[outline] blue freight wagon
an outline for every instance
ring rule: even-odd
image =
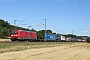
[[[57,37],[57,35],[55,34],[46,34],[46,38],[45,36],[46,40],[47,41],[56,41]]]
[[[71,38],[72,42],[78,42],[78,39],[76,38]]]

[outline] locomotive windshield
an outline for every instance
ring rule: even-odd
[[[12,31],[12,34],[18,34],[18,32],[16,31]]]

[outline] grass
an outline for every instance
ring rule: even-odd
[[[0,43],[0,53],[8,52],[15,51],[19,51],[29,49],[36,49],[40,48],[51,47],[64,45],[68,45],[75,44],[74,42],[14,42],[10,43]]]

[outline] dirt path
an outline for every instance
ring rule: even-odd
[[[90,60],[90,44],[84,43],[80,43],[82,44],[69,45],[65,46],[67,45],[63,46],[51,47],[47,48],[49,47],[45,48],[37,49],[32,49],[21,51],[12,52],[2,53],[0,55],[0,60]]]

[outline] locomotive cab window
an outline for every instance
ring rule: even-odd
[[[13,31],[12,34],[18,34],[18,32],[17,31]]]

